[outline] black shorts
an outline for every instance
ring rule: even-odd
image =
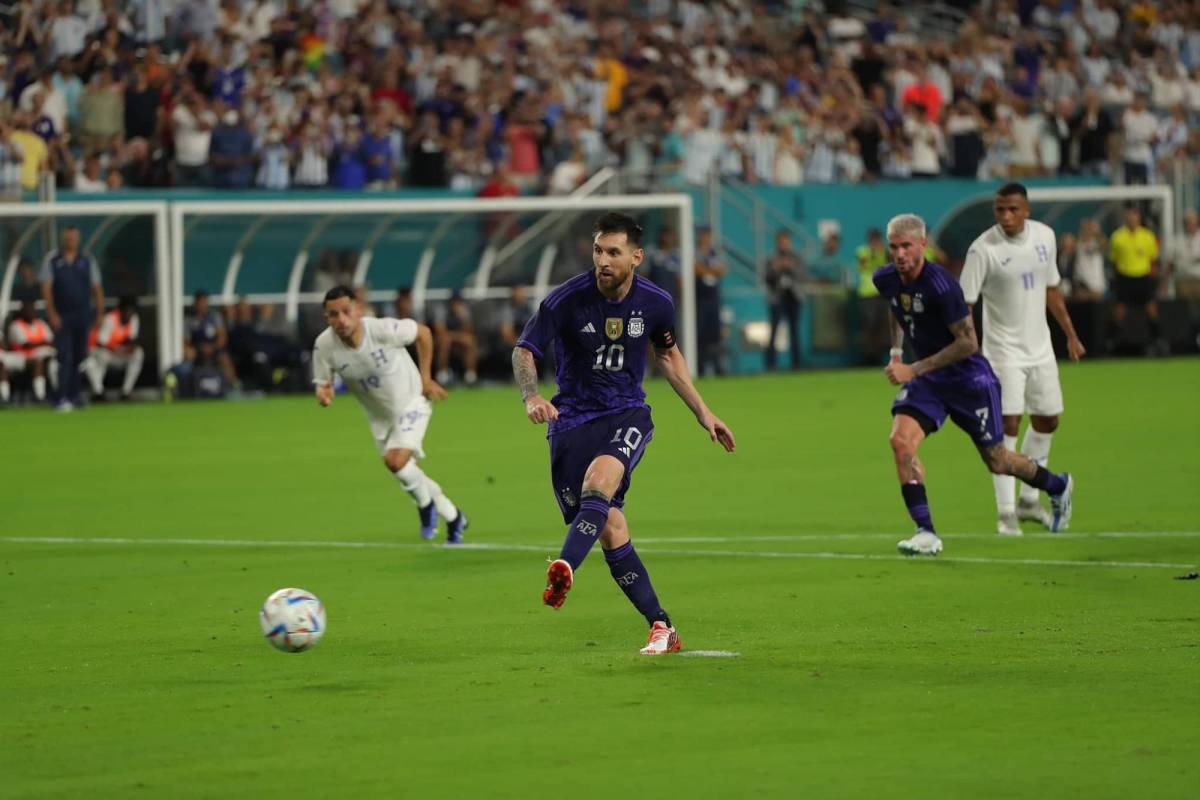
[[[1154,278],[1148,275],[1140,277],[1130,277],[1118,274],[1115,279],[1114,289],[1117,302],[1132,305],[1144,305],[1152,301],[1155,295],[1155,285]]]

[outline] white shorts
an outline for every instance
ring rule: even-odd
[[[0,363],[6,370],[20,371],[25,369],[26,364],[26,360],[25,356],[19,353],[4,351],[0,351]]]
[[[1050,360],[1037,365],[1025,367],[992,366],[1001,384],[1002,414],[1006,416],[1019,416],[1027,413],[1038,416],[1057,416],[1063,412],[1063,399],[1056,360]]]
[[[422,447],[423,441],[432,413],[432,405],[425,397],[419,397],[411,402],[383,433],[375,436],[376,447],[381,457],[389,450],[398,449],[410,450],[418,460],[425,457]]]
[[[106,348],[98,347],[90,352],[89,357],[95,361],[102,369],[115,368],[128,368],[130,363],[141,350],[140,346],[129,353],[113,351]],[[137,356],[144,357],[144,353]]]
[[[29,354],[12,351],[6,351],[0,354],[6,369],[17,371],[22,371],[28,368],[31,363],[56,356],[56,348],[51,345],[43,345],[33,349]]]

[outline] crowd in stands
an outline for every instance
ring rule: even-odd
[[[0,19],[0,189],[34,188],[41,172],[53,172],[60,187],[96,193],[124,186],[182,186],[369,189],[396,187],[448,187],[479,192],[501,172],[500,190],[570,191],[603,165],[620,165],[636,173],[700,184],[713,172],[747,181],[788,185],[885,178],[1026,176],[1067,172],[1110,172],[1129,182],[1146,181],[1175,158],[1200,155],[1200,4],[1181,0],[992,0],[950,3],[966,13],[956,30],[922,24],[921,5],[879,3],[874,13],[856,17],[839,2],[715,0],[310,0],[4,0]]]

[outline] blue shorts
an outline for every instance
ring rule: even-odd
[[[620,485],[612,500],[613,507],[621,508],[624,504],[624,497],[630,485],[632,475],[653,435],[653,424],[648,407],[623,410],[624,411],[594,419],[549,438],[551,465],[552,488],[565,522],[570,523],[577,514],[585,473],[594,459],[602,455],[610,455],[621,461],[625,469]]]
[[[902,387],[894,400],[892,414],[908,413],[919,421],[929,420],[934,429],[925,432],[931,433],[941,428],[948,416],[971,437],[977,447],[983,448],[1002,443],[1003,435],[1000,384],[994,373],[989,370],[957,381],[934,381],[925,376],[919,376]]]

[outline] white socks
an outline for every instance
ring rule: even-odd
[[[431,503],[431,494],[428,484],[428,478],[418,466],[415,459],[410,458],[403,468],[394,474],[406,492],[410,494],[419,507],[423,507]]]
[[[81,367],[90,384],[93,394],[98,395],[103,394],[103,382],[104,368],[100,363],[95,353],[83,361]]]
[[[1053,433],[1042,433],[1030,428],[1026,431],[1022,444],[1021,450],[1022,454],[1034,461],[1043,468],[1047,467]],[[1023,483],[1019,494],[1021,499],[1027,502],[1037,502],[1039,493],[1037,489]]]
[[[10,383],[6,380],[0,381],[0,402],[8,403],[11,397]]]
[[[39,401],[45,400],[46,394],[46,378],[43,376],[35,376],[32,381],[32,386],[35,399]]]
[[[426,484],[433,501],[436,505],[439,515],[448,522],[455,520],[459,512],[455,505],[443,492],[439,484],[438,484],[426,475],[425,478]]]
[[[1015,477],[1008,475],[999,475],[993,474],[992,477],[998,514],[1015,514],[1015,488],[1016,481]],[[1003,440],[1004,446],[1007,450],[1016,451],[1017,437],[1005,435]]]

